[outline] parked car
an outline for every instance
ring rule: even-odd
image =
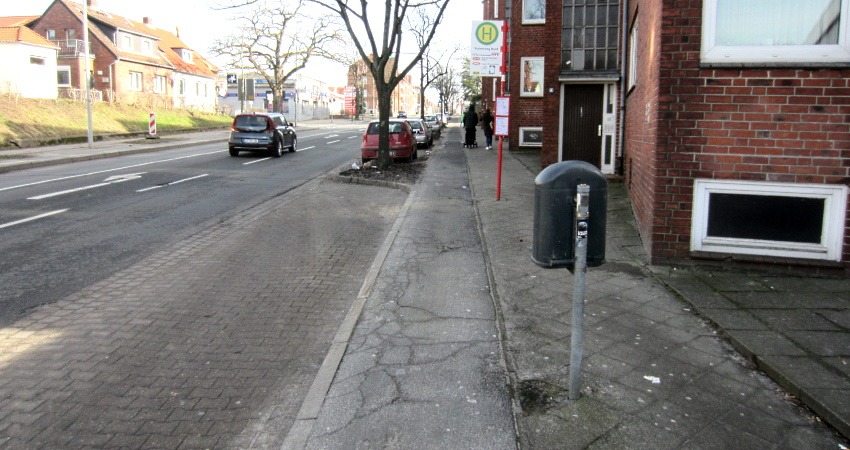
[[[399,111],[397,117],[400,118],[407,118],[408,116],[406,112],[407,111]]]
[[[413,131],[417,146],[428,148],[433,145],[433,134],[432,130],[423,119],[407,119]]]
[[[417,158],[417,145],[410,124],[404,119],[389,119],[389,134],[390,157],[396,159],[411,161]],[[368,125],[362,137],[361,150],[361,158],[364,163],[378,158],[379,136],[379,120],[373,120]]]
[[[281,156],[285,147],[291,152],[296,152],[297,136],[293,125],[287,121],[283,115],[278,113],[247,113],[236,115],[233,120],[229,140],[229,152],[231,156],[238,156],[240,150],[255,151],[265,151],[270,152],[272,156],[277,157]]]
[[[440,120],[436,114],[432,114],[434,115],[426,115],[425,117],[425,123],[433,129],[438,129],[442,124]]]

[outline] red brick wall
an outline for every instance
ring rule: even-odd
[[[522,25],[522,0],[512,0],[511,37],[509,69],[510,77],[508,89],[510,97],[509,145],[511,149],[519,149],[519,127],[543,127],[543,147],[541,151],[541,161],[544,167],[558,160],[558,145],[560,94],[560,86],[558,82],[558,76],[560,60],[562,11],[560,2],[548,1],[546,7],[546,24]],[[520,80],[520,57],[545,57],[544,67],[545,73],[544,96],[531,98],[519,96]]]
[[[659,210],[666,208],[662,199],[656,199],[656,181],[660,170],[657,149],[659,126],[659,99],[660,41],[659,37],[662,18],[661,2],[655,1],[639,0],[631,2],[626,33],[631,29],[635,21],[638,21],[637,59],[635,85],[626,95],[626,112],[623,148],[624,157],[623,166],[624,177],[632,203],[638,226],[647,252],[652,252],[650,247],[656,239],[654,225],[666,213]]]
[[[689,259],[693,180],[699,178],[829,184],[849,184],[850,177],[850,70],[785,68],[779,69],[723,69],[701,68],[699,63],[702,0],[683,0],[662,2],[668,7],[661,13],[662,0],[632,0],[631,7],[639,17],[642,40],[639,61],[642,77],[637,88],[627,97],[627,123],[625,144],[627,181],[641,232],[653,262]],[[850,259],[849,220],[845,230],[844,260]],[[657,56],[644,54],[657,49]],[[646,39],[655,39],[658,45],[654,46]],[[651,91],[657,82],[657,94]]]

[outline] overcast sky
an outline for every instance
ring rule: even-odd
[[[174,32],[178,26],[181,39],[194,49],[207,57],[211,57],[208,51],[211,44],[215,39],[230,34],[228,27],[233,26],[233,22],[226,20],[234,13],[213,10],[214,6],[223,4],[225,0],[148,0],[138,1],[116,0],[96,0],[98,8],[139,22],[145,17],[151,18],[154,27]],[[471,33],[471,20],[482,20],[482,0],[450,0],[445,16],[434,39],[435,44],[440,48],[448,49],[457,44],[468,50]],[[4,0],[0,13],[4,16],[29,15],[41,15],[53,0],[24,0],[18,1]],[[331,84],[339,85],[344,83],[344,70],[327,70],[327,63],[317,64],[307,68],[312,72],[331,73],[338,78],[325,80]],[[457,60],[461,59],[469,51],[458,52]],[[211,58],[214,63],[223,66],[223,62]]]

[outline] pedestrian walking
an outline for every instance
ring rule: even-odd
[[[488,107],[481,116],[480,120],[481,122],[482,129],[484,133],[486,142],[486,149],[488,150],[492,149],[493,126],[494,119],[490,109]]]
[[[474,104],[470,104],[463,118],[463,125],[465,129],[465,136],[464,147],[477,147],[476,136],[476,127],[479,122],[479,117],[474,108]]]

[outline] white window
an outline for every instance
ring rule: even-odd
[[[142,91],[142,73],[138,72],[131,71],[129,74],[129,90]]]
[[[153,53],[152,46],[152,42],[148,40],[143,40],[142,42],[143,50],[144,54],[148,54],[149,55]]]
[[[186,84],[185,80],[180,79],[177,83],[177,93],[180,95],[185,95]]]
[[[126,34],[121,36],[121,48],[125,50],[133,50],[133,43],[132,36]]]
[[[49,30],[46,30],[46,38],[51,41],[55,41],[56,39],[56,37],[55,30],[51,29],[47,29]]]
[[[631,28],[629,37],[628,84],[629,89],[633,88],[636,84],[637,69],[638,31],[638,20],[636,17]]]
[[[543,97],[544,93],[544,57],[523,57],[521,60],[521,85],[520,96],[525,97]]]
[[[157,93],[165,93],[166,91],[166,77],[164,76],[158,75],[154,77],[154,92]]]
[[[695,181],[691,235],[691,250],[696,251],[841,261],[848,188],[842,185],[805,184],[699,179]]]
[[[191,50],[183,49],[181,51],[181,56],[183,60],[190,63],[193,62],[193,54]]]
[[[42,66],[45,65],[45,59],[44,57],[34,56],[30,56],[30,64],[33,65],[38,65]]]
[[[522,23],[525,24],[540,24],[545,23],[545,18],[546,0],[523,0]]]
[[[69,87],[71,84],[71,71],[70,66],[57,66],[57,85],[60,87]]]
[[[720,65],[725,64],[782,65],[799,64],[850,63],[850,42],[847,30],[849,0],[705,0],[703,4],[703,18],[701,59],[703,63]]]

